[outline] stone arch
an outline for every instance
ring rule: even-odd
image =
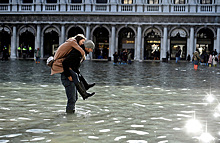
[[[205,30],[206,28],[212,31],[214,36],[213,38],[216,38],[217,36],[217,35],[214,29],[213,28],[208,26],[209,27],[205,26],[201,26],[203,27],[198,28],[196,31],[194,36],[197,37],[198,32],[202,29],[204,28]]]
[[[34,35],[35,37],[36,35],[36,30],[34,26],[30,25],[25,25],[21,26],[18,30],[18,35],[20,35],[26,31],[28,31]]]
[[[104,25],[100,26],[101,25],[97,25],[91,30],[91,34],[92,36],[94,32],[98,27],[102,27],[106,28],[109,33],[109,35],[111,35],[111,31],[108,26]]]
[[[120,26],[117,31],[116,34],[117,37],[121,29],[126,28],[131,28],[133,31],[136,37],[137,34],[136,29],[132,26]]]
[[[70,29],[75,28],[79,28],[83,31],[82,35],[84,33],[85,35],[86,32],[84,27],[80,25],[73,25],[69,26],[66,30],[65,35],[66,38],[68,35],[68,31],[69,33]]]
[[[60,38],[60,30],[58,26],[52,25],[49,25],[45,26],[42,30],[42,34],[47,33],[53,31],[57,32],[57,33]]]
[[[142,34],[142,37],[144,37],[144,35],[148,30],[155,29],[159,31],[160,35],[161,38],[163,35],[162,36],[163,32],[159,26],[147,26],[149,27],[145,27]]]
[[[180,37],[187,37],[185,38],[189,37],[189,31],[184,27],[175,27],[171,28],[171,29],[168,34],[170,37],[175,37],[178,32],[180,33]]]
[[[0,29],[1,32],[4,28],[4,32],[5,30],[8,34],[12,35],[12,33],[13,33],[11,28],[7,25],[3,26],[1,26]]]
[[[94,42],[96,46],[95,47],[93,54],[93,58],[98,59],[108,59],[109,53],[109,48],[110,44],[109,46],[110,38],[111,32],[109,28],[105,25],[97,25],[92,29],[91,34],[91,38]]]

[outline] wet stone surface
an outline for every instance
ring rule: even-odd
[[[202,142],[204,133],[210,133],[211,137],[209,142],[219,142],[220,136],[220,126],[219,122],[220,116],[219,95],[220,91],[219,87],[220,71],[219,67],[214,67],[200,66],[196,72],[193,68],[193,64],[185,62],[179,63],[146,62],[142,63],[136,62],[131,65],[119,65],[115,66],[110,62],[103,62],[85,61],[82,65],[81,72],[89,82],[96,82],[96,86],[89,90],[91,92],[96,92],[95,96],[85,101],[79,98],[76,105],[76,113],[71,115],[65,113],[66,99],[65,91],[60,81],[60,74],[50,76],[50,69],[46,66],[44,60],[39,64],[35,64],[34,61],[14,60],[9,61],[0,61],[0,143],[13,142],[84,142],[92,143],[103,142],[156,143],[193,143]],[[190,123],[192,119],[197,122]],[[210,138],[206,136],[205,139]]]

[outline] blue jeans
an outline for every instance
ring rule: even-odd
[[[176,57],[176,64],[180,59],[180,57]]]
[[[63,74],[65,73],[61,73],[61,81],[63,85],[65,88],[67,99],[67,103],[66,110],[75,110],[75,106],[76,102],[78,99],[77,91],[75,85],[76,82],[79,82],[78,77],[78,76],[74,71],[70,70],[71,73],[73,78],[73,81],[69,81],[69,79]]]

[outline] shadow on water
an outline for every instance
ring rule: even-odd
[[[60,74],[50,76],[50,70],[42,60],[40,64],[36,64],[32,61],[24,60],[12,60],[10,61],[0,61],[0,125],[0,143],[13,142],[92,142],[122,142],[137,143],[153,142],[164,143],[168,142],[183,143],[195,143],[201,141],[201,133],[205,131],[207,122],[207,129],[214,138],[214,142],[219,142],[219,119],[220,111],[217,110],[219,95],[219,84],[220,72],[219,67],[213,67],[201,66],[195,71],[192,63],[181,62],[177,64],[172,62],[168,63],[158,62],[135,62],[130,65],[113,65],[112,62],[105,62],[85,61],[82,65],[81,72],[89,82],[96,82],[96,86],[89,90],[92,92],[95,91],[96,95],[83,102],[81,98],[77,101],[76,108],[76,113],[68,116],[65,112],[66,100],[65,91],[60,81]],[[188,133],[186,127],[186,122],[191,119],[197,119],[202,123],[201,131],[197,133]],[[206,98],[211,91],[214,98],[212,103],[207,103]]]

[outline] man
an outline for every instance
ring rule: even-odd
[[[78,34],[78,35],[74,37],[69,39],[59,47],[54,57],[54,61],[52,66],[51,69],[51,75],[55,74],[56,73],[61,73],[61,79],[62,83],[65,88],[66,93],[68,101],[67,100],[66,112],[69,113],[74,113],[75,111],[75,104],[78,98],[76,89],[77,89],[79,93],[80,93],[84,100],[91,96],[95,94],[96,93],[87,93],[86,90],[91,87],[95,85],[96,84],[89,85],[82,76],[79,71],[80,63],[84,61],[85,59],[85,52],[87,53],[92,52],[94,47],[94,43],[93,42],[89,40],[85,42],[85,38],[83,34]],[[83,49],[79,46],[83,46],[84,42],[86,47]]]

